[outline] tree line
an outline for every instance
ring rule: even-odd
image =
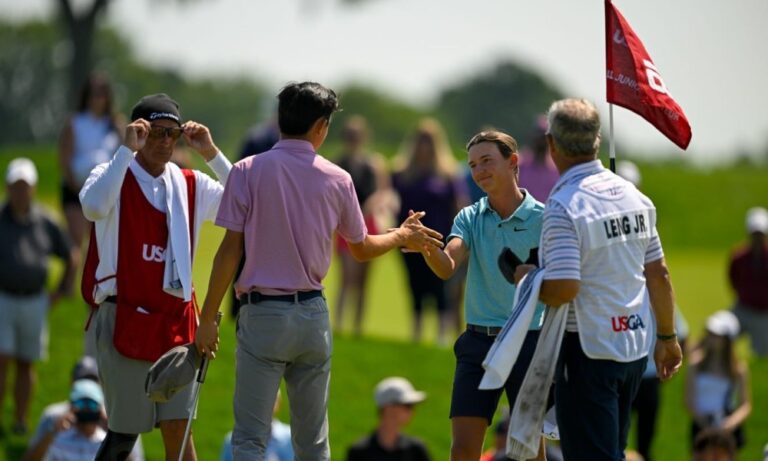
[[[338,130],[345,118],[353,114],[365,115],[373,129],[375,146],[391,154],[423,115],[435,116],[445,125],[454,147],[459,147],[478,129],[491,126],[510,132],[524,143],[537,114],[545,110],[550,102],[563,94],[540,74],[511,60],[490,64],[464,81],[442,90],[433,106],[425,107],[410,103],[371,87],[364,82],[353,83],[338,89],[344,111],[339,114],[333,129]],[[91,69],[107,73],[113,81],[118,109],[125,114],[141,95],[162,91],[171,95],[181,103],[184,118],[203,120],[211,129],[222,146],[236,149],[249,126],[268,116],[264,108],[276,107],[274,96],[280,88],[269,88],[259,75],[192,78],[170,67],[150,66],[140,61],[126,40],[113,28],[99,27],[94,31],[91,54]],[[53,22],[33,21],[20,23],[0,22],[0,95],[0,144],[50,144],[54,141],[76,98],[71,80],[71,69],[74,51],[72,43]]]

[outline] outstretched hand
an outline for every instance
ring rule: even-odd
[[[427,214],[423,211],[415,212],[410,209],[409,215],[401,225],[399,229],[404,232],[405,238],[405,242],[403,246],[405,252],[417,252],[427,254],[434,249],[438,249],[443,248],[442,234],[430,228],[423,225],[420,220]]]
[[[218,152],[218,149],[213,141],[209,129],[204,125],[193,121],[188,121],[182,126],[184,138],[188,145],[196,151],[208,161],[212,160]]]

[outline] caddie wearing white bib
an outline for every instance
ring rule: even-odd
[[[653,203],[630,183],[603,167],[597,157],[600,140],[600,124],[597,110],[587,100],[568,99],[554,102],[548,113],[549,128],[547,140],[553,159],[561,175],[544,210],[541,244],[541,264],[546,269],[539,298],[546,304],[570,309],[556,373],[555,399],[563,453],[566,460],[623,461],[630,421],[630,409],[645,367],[652,334],[657,334],[655,356],[659,377],[663,380],[670,378],[681,365],[682,354],[674,329],[674,297],[656,226],[656,212]],[[517,274],[521,276],[531,267],[519,266]],[[656,332],[651,319],[656,318]]]

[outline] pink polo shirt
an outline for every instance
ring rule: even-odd
[[[334,231],[353,244],[366,238],[367,232],[350,175],[345,171],[316,153],[309,142],[298,140],[280,140],[270,151],[238,161],[230,172],[215,222],[218,226],[244,233],[245,263],[243,270],[235,285],[238,294],[256,290],[263,294],[276,295],[324,288],[322,282],[330,265]]]

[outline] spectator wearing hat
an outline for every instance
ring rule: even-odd
[[[24,461],[40,460],[45,454],[48,447],[58,433],[71,427],[76,421],[69,399],[46,406],[40,418],[36,429],[29,441]],[[96,359],[90,356],[82,356],[73,368],[71,376],[71,385],[80,380],[89,380],[99,383],[98,369]],[[130,461],[143,461],[144,457],[142,443],[139,437],[129,458]],[[107,421],[105,416],[100,422],[103,429],[107,430]]]
[[[746,227],[750,241],[737,249],[732,253],[729,270],[729,279],[732,287],[736,293],[736,301],[733,311],[739,320],[742,327],[742,331],[750,336],[753,351],[759,356],[763,357],[768,356],[768,244],[766,237],[768,230],[768,211],[761,207],[756,207],[749,210],[746,217]]]
[[[743,424],[751,412],[751,399],[749,385],[749,376],[747,364],[736,357],[733,341],[739,335],[739,323],[735,315],[729,311],[721,310],[710,316],[706,322],[706,333],[702,341],[693,348],[690,355],[690,363],[686,380],[686,406],[692,418],[691,441],[696,440],[697,434],[706,429],[717,429],[733,434],[738,448],[744,446]]]
[[[191,411],[192,386],[187,386],[166,403],[156,403],[146,398],[144,387],[146,375],[153,362],[170,348],[193,341],[197,323],[193,298],[192,259],[202,223],[215,217],[231,165],[214,143],[207,127],[192,121],[182,122],[178,103],[165,94],[144,96],[134,107],[124,137],[124,145],[119,148],[110,162],[98,165],[91,172],[79,195],[85,216],[95,223],[84,269],[82,291],[86,300],[98,307],[91,323],[96,338],[97,356],[107,408],[109,430],[97,460],[125,459],[139,433],[150,432],[157,424],[162,434],[167,459],[176,459],[179,455],[188,417]],[[218,182],[198,171],[181,169],[170,162],[176,142],[182,136],[188,145],[202,156],[217,176]],[[185,460],[197,459],[191,436],[185,449]]]
[[[72,248],[66,233],[35,200],[36,187],[38,176],[34,162],[25,158],[17,158],[10,162],[6,174],[6,202],[0,205],[0,239],[4,243],[0,247],[0,409],[3,405],[7,373],[10,363],[15,363],[16,373],[14,388],[15,412],[13,431],[18,434],[26,433],[28,412],[35,382],[34,363],[46,357],[48,340],[47,319],[48,310],[62,297],[70,295],[77,264],[77,254]],[[56,289],[52,293],[46,290],[51,254],[65,262],[65,268]]]
[[[378,410],[378,426],[372,434],[361,439],[350,447],[347,454],[347,461],[425,461],[430,459],[426,446],[419,440],[404,434],[400,431],[412,420],[415,405],[425,400],[427,395],[423,392],[415,390],[413,386],[407,379],[400,377],[390,377],[379,382],[375,388],[374,397]]]
[[[25,461],[88,461],[93,460],[102,442],[106,436],[106,432],[100,424],[104,417],[104,397],[101,387],[94,381],[90,379],[81,379],[73,383],[69,398],[69,407],[73,417],[72,421],[64,420],[57,426],[55,434],[46,436],[41,440],[40,448],[37,452],[29,454],[25,457]]]

